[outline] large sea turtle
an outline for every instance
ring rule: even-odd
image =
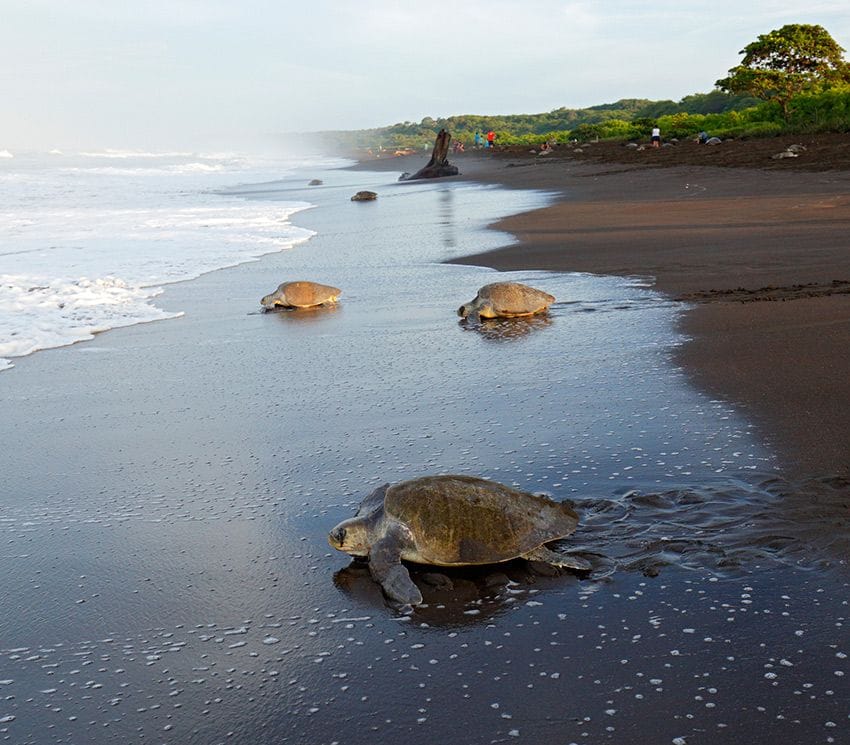
[[[335,303],[341,294],[341,290],[335,287],[320,284],[309,281],[294,281],[281,283],[274,292],[262,298],[260,302],[267,311],[277,306],[289,308],[307,308],[322,305]]]
[[[552,295],[524,284],[513,282],[498,282],[482,286],[473,300],[461,306],[458,310],[458,315],[464,318],[470,316],[484,318],[511,317],[527,316],[546,311],[555,300]]]
[[[480,478],[460,475],[427,476],[380,487],[363,500],[355,517],[342,522],[329,533],[328,541],[333,548],[355,556],[368,557],[371,574],[388,597],[404,605],[418,605],[423,598],[401,560],[440,566],[480,565],[508,561],[519,557],[584,571],[592,568],[584,559],[551,551],[545,544],[572,534],[578,525],[578,515],[567,505]]]

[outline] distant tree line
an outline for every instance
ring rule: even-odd
[[[476,132],[483,136],[490,130],[495,131],[498,144],[538,144],[547,140],[557,142],[595,137],[631,136],[623,131],[625,124],[644,129],[660,116],[679,114],[713,114],[749,108],[758,102],[752,96],[714,91],[709,93],[689,95],[678,102],[670,100],[627,99],[582,109],[559,108],[547,113],[510,115],[459,115],[443,118],[426,117],[420,122],[403,122],[380,128],[351,131],[335,131],[322,133],[325,140],[344,150],[388,149],[393,150],[413,149],[422,150],[433,146],[435,133],[444,128],[467,146],[473,145]]]
[[[740,52],[744,57],[740,64],[730,69],[727,77],[717,81],[715,91],[686,96],[679,101],[666,100],[626,99],[582,109],[559,108],[546,113],[513,115],[460,115],[443,118],[426,117],[420,122],[404,122],[375,129],[321,133],[325,142],[344,152],[387,150],[428,150],[433,145],[435,133],[444,128],[467,147],[474,145],[476,133],[496,132],[496,144],[537,146],[546,141],[556,143],[575,140],[610,139],[624,140],[645,138],[654,126],[659,126],[667,137],[688,137],[702,131],[722,137],[767,136],[785,132],[850,131],[850,65],[843,60],[843,50],[821,26],[792,23],[759,38]]]

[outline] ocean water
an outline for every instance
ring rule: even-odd
[[[178,316],[158,308],[155,301],[164,284],[195,278],[202,273],[248,261],[267,253],[287,249],[311,237],[310,231],[291,225],[290,215],[311,205],[301,201],[251,204],[212,193],[219,186],[278,177],[298,167],[298,162],[226,154],[156,153],[108,150],[77,153],[26,153],[0,158],[0,370],[11,366],[13,358],[91,338],[98,331]]]
[[[455,182],[398,184],[396,174],[327,169],[315,162],[251,180],[225,175],[163,201],[173,211],[184,197],[256,215],[313,204],[280,222],[310,239],[227,269],[168,285],[150,303],[171,319],[109,331],[68,349],[47,349],[20,359],[0,377],[4,447],[0,449],[0,742],[340,743],[649,742],[839,742],[850,715],[845,497],[837,483],[790,484],[777,475],[777,455],[732,405],[700,394],[674,364],[680,308],[637,279],[539,272],[496,273],[485,268],[444,263],[512,240],[485,227],[500,216],[545,205],[552,196]],[[580,527],[563,545],[594,564],[590,576],[548,575],[523,562],[447,572],[435,581],[426,568],[411,568],[427,603],[408,616],[387,605],[365,567],[330,548],[325,537],[378,483],[446,471],[484,476],[575,503]],[[506,277],[538,286],[559,298],[544,318],[477,324],[461,323],[455,312],[481,285]],[[338,306],[306,312],[260,312],[259,299],[287,279],[314,279],[343,289]],[[349,196],[364,188],[380,193],[375,203],[352,203]]]

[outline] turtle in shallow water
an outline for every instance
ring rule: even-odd
[[[464,566],[505,562],[519,557],[588,572],[592,566],[582,558],[553,552],[544,544],[571,535],[578,525],[578,516],[568,505],[479,478],[460,475],[422,477],[380,487],[363,500],[355,517],[342,522],[329,533],[328,541],[333,548],[358,557],[368,557],[371,574],[388,597],[404,605],[419,605],[423,598],[401,560],[439,566]]]
[[[471,316],[481,318],[511,317],[528,316],[543,312],[555,301],[555,297],[547,293],[524,284],[513,282],[498,282],[482,286],[473,300],[461,306],[458,310],[458,315],[464,318]]]
[[[269,310],[277,306],[289,308],[307,308],[322,305],[335,303],[341,294],[341,289],[308,281],[293,281],[281,283],[274,292],[262,298],[260,302],[265,309]]]

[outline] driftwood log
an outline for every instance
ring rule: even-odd
[[[445,129],[441,129],[437,135],[431,157],[428,163],[421,169],[412,175],[405,173],[400,176],[399,180],[402,181],[459,175],[459,171],[457,167],[449,163],[447,157],[451,138],[449,133]]]

